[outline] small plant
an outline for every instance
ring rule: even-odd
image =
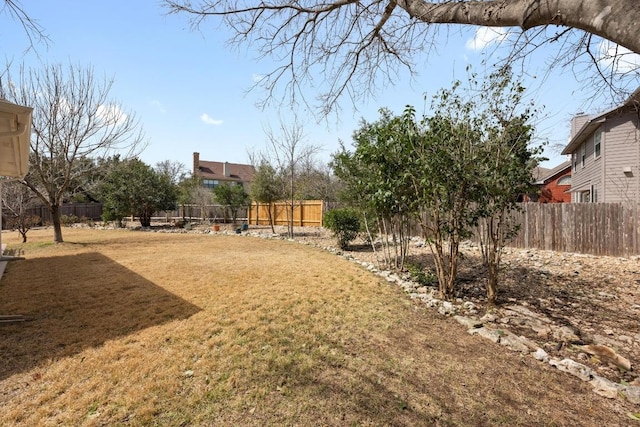
[[[325,214],[323,221],[326,228],[332,231],[337,238],[339,247],[345,251],[348,247],[349,243],[356,238],[360,229],[360,222],[358,213],[352,209],[333,209]]]
[[[406,268],[410,276],[411,280],[423,286],[431,286],[437,283],[437,278],[432,271],[425,271],[420,265],[411,263],[407,263]]]
[[[60,219],[61,224],[68,227],[75,223],[76,223],[80,222],[80,218],[74,215],[62,215],[61,214]]]

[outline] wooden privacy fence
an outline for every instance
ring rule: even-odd
[[[61,216],[72,216],[83,219],[101,220],[102,211],[103,207],[102,203],[66,203],[61,205],[60,211]],[[43,205],[27,209],[27,214],[39,217],[44,224],[48,224],[52,223],[52,218],[51,213],[46,206]]]
[[[521,205],[522,211],[513,213],[515,219],[521,226],[518,235],[512,240],[508,242],[508,246],[523,248],[532,248],[565,252],[576,252],[597,255],[620,256],[640,255],[639,228],[639,212],[637,204],[630,205],[606,203],[572,203],[550,204],[527,203]]]
[[[290,206],[290,202],[277,202],[273,204],[261,204],[254,202],[249,210],[248,217],[248,223],[251,225],[269,225],[269,209],[271,208],[272,217],[275,225],[288,225],[288,208],[286,207]],[[293,222],[294,226],[306,226],[321,227],[323,223],[322,221],[324,209],[324,202],[321,200],[305,200],[295,202],[293,214]]]

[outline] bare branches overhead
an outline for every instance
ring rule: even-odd
[[[437,31],[453,24],[492,27],[510,27],[518,36],[512,43],[512,59],[522,58],[542,46],[549,44],[556,46],[557,56],[551,58],[554,65],[574,67],[575,63],[586,65],[610,89],[626,92],[629,79],[619,78],[617,66],[603,72],[600,56],[589,55],[605,38],[614,45],[640,54],[640,11],[635,0],[493,0],[483,1],[445,0],[429,2],[422,0],[342,0],[324,1],[302,0],[295,1],[275,0],[163,0],[170,13],[183,13],[189,15],[194,28],[215,19],[233,31],[228,42],[235,47],[250,45],[257,49],[258,57],[274,60],[276,65],[256,84],[267,90],[267,100],[276,98],[294,105],[301,103],[316,108],[324,115],[335,110],[339,99],[347,98],[354,102],[374,94],[379,87],[396,82],[403,71],[413,76],[418,68],[416,62],[419,53],[428,53],[436,47]],[[315,88],[317,99],[311,100],[301,96],[303,86]],[[636,71],[631,81],[636,85],[638,80]]]
[[[44,29],[22,6],[18,0],[3,0],[4,5],[0,7],[0,14],[5,14],[18,23],[22,28],[29,41],[29,48],[33,48],[37,42],[43,42],[46,46],[49,42],[49,38]]]

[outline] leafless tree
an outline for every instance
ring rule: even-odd
[[[281,176],[286,177],[282,181],[286,187],[283,192],[287,197],[288,235],[291,239],[294,235],[294,212],[296,204],[296,186],[297,178],[301,166],[313,163],[312,158],[319,151],[319,147],[308,143],[303,127],[295,117],[292,122],[286,123],[281,117],[278,131],[275,131],[270,127],[266,125],[264,130],[268,143],[266,151],[262,154],[262,158],[274,165],[276,170]]]
[[[339,182],[328,165],[319,161],[312,157],[302,161],[299,170],[297,189],[297,193],[300,199],[307,200],[323,200],[329,202],[335,202],[337,199],[337,194],[339,187]]]
[[[277,86],[284,89],[281,101],[310,103],[301,94],[300,87],[307,81],[319,90],[320,111],[325,115],[336,108],[339,99],[347,97],[354,101],[373,94],[380,86],[375,83],[392,84],[400,78],[400,71],[407,70],[412,77],[420,67],[415,61],[418,53],[436,50],[437,31],[451,31],[457,25],[506,28],[513,32],[511,56],[505,62],[524,57],[545,45],[556,46],[556,56],[550,60],[555,65],[574,68],[586,64],[586,69],[617,96],[616,102],[626,97],[638,84],[639,76],[637,67],[625,67],[625,54],[640,53],[640,9],[636,0],[442,0],[436,1],[414,0],[308,0],[162,0],[169,13],[184,13],[191,16],[193,27],[199,27],[209,18],[217,18],[231,30],[230,44],[238,48],[248,43],[256,47],[259,55],[277,61],[277,65],[256,84],[267,90],[267,100],[277,96]],[[611,40],[611,46],[602,52],[602,39]]]
[[[155,170],[159,173],[166,176],[170,179],[173,184],[177,184],[186,177],[187,169],[184,163],[178,161],[172,160],[165,160],[156,163]]]
[[[2,204],[3,209],[1,213],[6,221],[7,228],[18,231],[22,237],[24,244],[27,240],[27,232],[41,220],[30,210],[39,204],[37,196],[28,188],[17,181],[13,180],[1,180],[0,184]]]
[[[213,194],[211,190],[200,185],[196,185],[192,190],[191,196],[195,204],[200,207],[201,218],[204,223],[208,218],[208,211],[210,205],[211,207],[213,200]]]
[[[54,242],[58,243],[63,241],[60,218],[60,207],[74,185],[93,172],[94,160],[105,159],[118,152],[126,157],[136,155],[143,147],[143,139],[137,120],[134,115],[125,111],[119,103],[108,98],[114,80],[96,78],[92,69],[73,65],[66,67],[59,65],[49,65],[39,69],[20,69],[16,79],[12,78],[10,69],[0,81],[0,96],[18,104],[33,107],[32,129],[29,172],[22,182],[32,190],[51,211],[54,228]]]

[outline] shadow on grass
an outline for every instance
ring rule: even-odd
[[[189,317],[198,312],[200,308],[182,299],[99,253],[87,253],[74,255],[32,259],[13,263],[3,277],[0,286],[0,314],[20,314],[28,317],[26,322],[0,325],[0,381],[12,375],[32,368],[48,360],[69,356],[80,352],[87,348],[99,346],[109,340],[116,339],[146,328]]]

